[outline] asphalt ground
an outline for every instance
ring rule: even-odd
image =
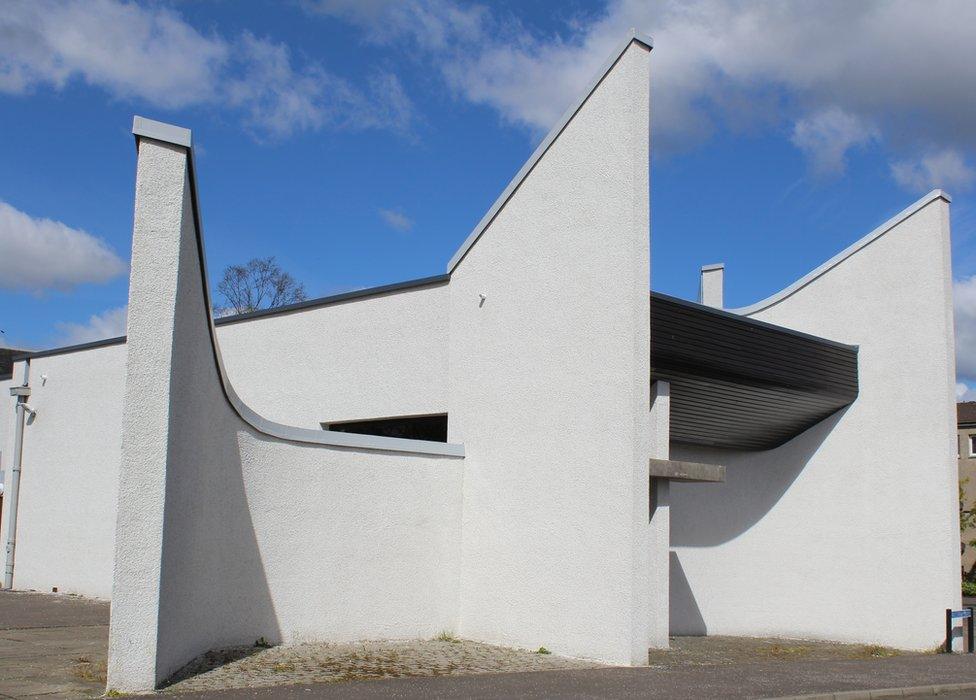
[[[976,685],[976,657],[962,654],[888,654],[883,650],[783,640],[754,640],[731,638],[681,638],[674,640],[673,652],[651,652],[649,667],[633,668],[606,667],[513,673],[401,678],[325,683],[310,683],[186,693],[166,693],[177,697],[238,698],[673,698],[767,698],[965,683]],[[103,693],[109,604],[72,596],[0,591],[0,698],[70,698],[95,697]],[[976,692],[965,691],[941,696],[976,700]]]

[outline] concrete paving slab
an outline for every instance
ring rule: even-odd
[[[11,629],[55,627],[102,626],[108,625],[109,603],[71,595],[36,593],[38,592],[0,591],[0,629]]]
[[[0,698],[94,698],[105,692],[104,673],[107,648],[109,603],[72,596],[22,592],[0,591]]]

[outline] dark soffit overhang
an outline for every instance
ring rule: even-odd
[[[666,380],[671,384],[671,442],[747,450],[762,450],[776,448],[854,401],[858,393],[857,347],[832,341],[652,291],[650,307],[651,359],[651,381]]]

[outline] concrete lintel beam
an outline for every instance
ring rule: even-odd
[[[725,466],[717,465],[650,458],[649,463],[649,474],[651,478],[669,479],[674,481],[691,482],[707,482],[716,483],[725,481]]]

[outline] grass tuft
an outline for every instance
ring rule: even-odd
[[[763,650],[763,653],[774,658],[794,658],[808,654],[811,650],[809,647],[797,645],[793,646],[787,646],[779,644],[774,644]]]
[[[856,658],[887,658],[899,655],[899,651],[891,648],[880,645],[863,645],[856,650],[853,655]]]
[[[75,659],[76,666],[73,670],[73,675],[79,679],[86,682],[104,684],[107,679],[107,662],[92,663],[88,657],[81,656]]]

